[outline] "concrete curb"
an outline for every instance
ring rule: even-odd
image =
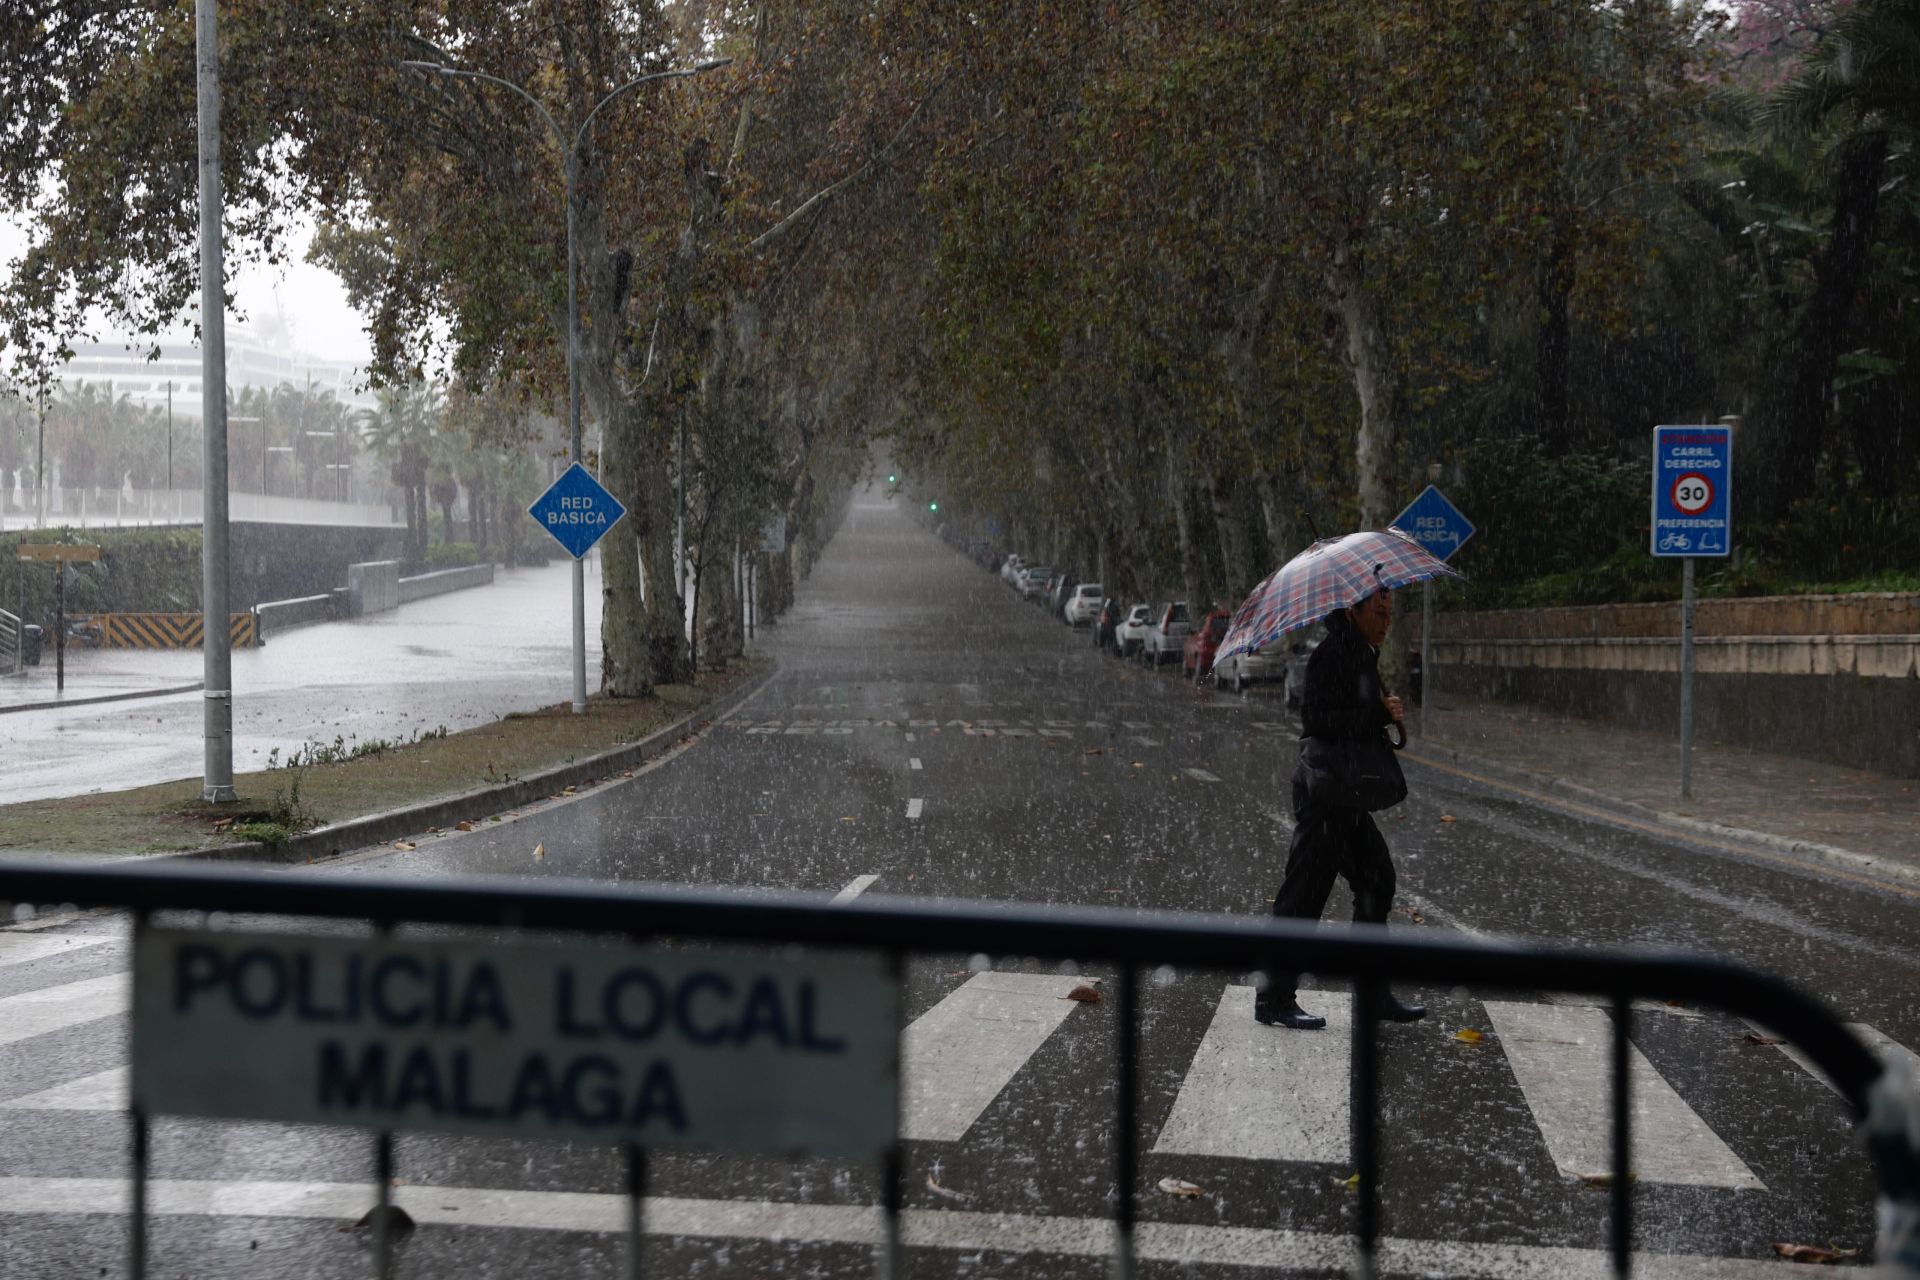
[[[141,690],[73,699],[64,699],[35,703],[0,706],[0,714],[67,708],[174,695],[198,691],[204,688],[203,681],[185,685],[159,689]]]
[[[641,740],[586,759],[554,767],[498,787],[481,788],[417,805],[341,822],[307,832],[276,845],[241,843],[208,850],[156,855],[148,860],[295,864],[335,857],[351,850],[382,844],[430,826],[449,827],[463,820],[475,820],[550,797],[567,786],[578,786],[664,755],[698,720],[718,720],[765,687],[781,668],[772,661],[765,673],[717,701],[703,704]]]
[[[1430,742],[1416,742],[1407,749],[1409,758],[1420,763],[1422,754],[1437,757],[1438,761],[1485,773],[1504,782],[1528,786],[1597,808],[1663,826],[1682,834],[1711,837],[1742,842],[1771,850],[1813,857],[1850,871],[1865,872],[1920,884],[1920,868],[1894,859],[1865,854],[1835,846],[1693,818],[1605,794],[1571,781],[1486,759],[1454,748]]]

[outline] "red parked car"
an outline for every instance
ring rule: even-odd
[[[1204,617],[1193,633],[1185,641],[1182,648],[1183,672],[1190,675],[1197,683],[1211,674],[1214,659],[1228,629],[1231,614],[1223,610],[1216,609]]]

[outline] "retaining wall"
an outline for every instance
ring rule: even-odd
[[[1879,594],[1702,601],[1696,605],[1694,700],[1697,737],[1909,777],[1920,777],[1920,595]],[[1447,692],[1531,705],[1635,727],[1677,731],[1680,653],[1678,603],[1435,615],[1433,648],[1442,707]]]
[[[336,614],[333,599],[329,593],[287,600],[263,602],[255,608],[262,634],[275,632],[301,625],[335,620]]]
[[[490,563],[427,573],[398,579],[399,601],[405,603],[468,588],[492,584],[494,580],[494,566]]]
[[[350,616],[361,616],[396,609],[401,602],[398,561],[386,560],[347,565],[347,588]]]

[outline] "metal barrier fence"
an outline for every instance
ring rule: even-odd
[[[10,612],[0,609],[0,675],[11,675],[22,669],[24,658],[24,638],[21,620]]]
[[[1716,1007],[1764,1026],[1793,1045],[1824,1073],[1858,1119],[1882,1064],[1829,1009],[1778,978],[1722,961],[1674,952],[1583,950],[1427,936],[1363,927],[1334,932],[1270,918],[881,898],[829,904],[823,897],[503,878],[438,880],[258,873],[185,866],[64,868],[0,860],[0,919],[10,901],[127,909],[134,914],[137,939],[153,911],[179,911],[366,921],[383,933],[401,923],[602,935],[637,940],[675,939],[785,945],[885,955],[897,987],[909,955],[949,953],[1045,958],[1116,966],[1115,1277],[1131,1280],[1135,1215],[1140,969],[1160,965],[1252,972],[1304,971],[1353,979],[1351,1112],[1357,1181],[1357,1274],[1371,1277],[1379,1228],[1379,1059],[1374,1032],[1390,980],[1418,979],[1422,984],[1565,992],[1605,998],[1611,1006],[1611,1159],[1609,1247],[1616,1275],[1630,1274],[1633,1198],[1628,1072],[1633,1000],[1648,996]],[[900,1274],[903,1149],[897,1133],[884,1155],[885,1275]],[[131,1272],[144,1273],[148,1117],[133,1109]],[[388,1274],[387,1210],[393,1178],[391,1132],[381,1131],[375,1148],[375,1270]],[[631,1275],[639,1276],[646,1152],[627,1147]]]

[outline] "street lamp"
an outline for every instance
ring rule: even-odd
[[[690,68],[651,73],[631,80],[603,96],[580,123],[570,140],[545,106],[527,90],[512,82],[489,74],[421,60],[403,60],[400,66],[419,73],[485,81],[517,94],[532,105],[563,152],[566,211],[567,259],[567,350],[569,413],[572,462],[582,462],[582,433],[578,360],[579,324],[577,301],[576,219],[575,200],[580,158],[590,126],[601,109],[630,90],[651,81],[686,77],[728,65],[732,58],[708,60]],[[584,562],[575,557],[572,568],[572,601],[574,681],[572,711],[578,715],[586,711]]]

